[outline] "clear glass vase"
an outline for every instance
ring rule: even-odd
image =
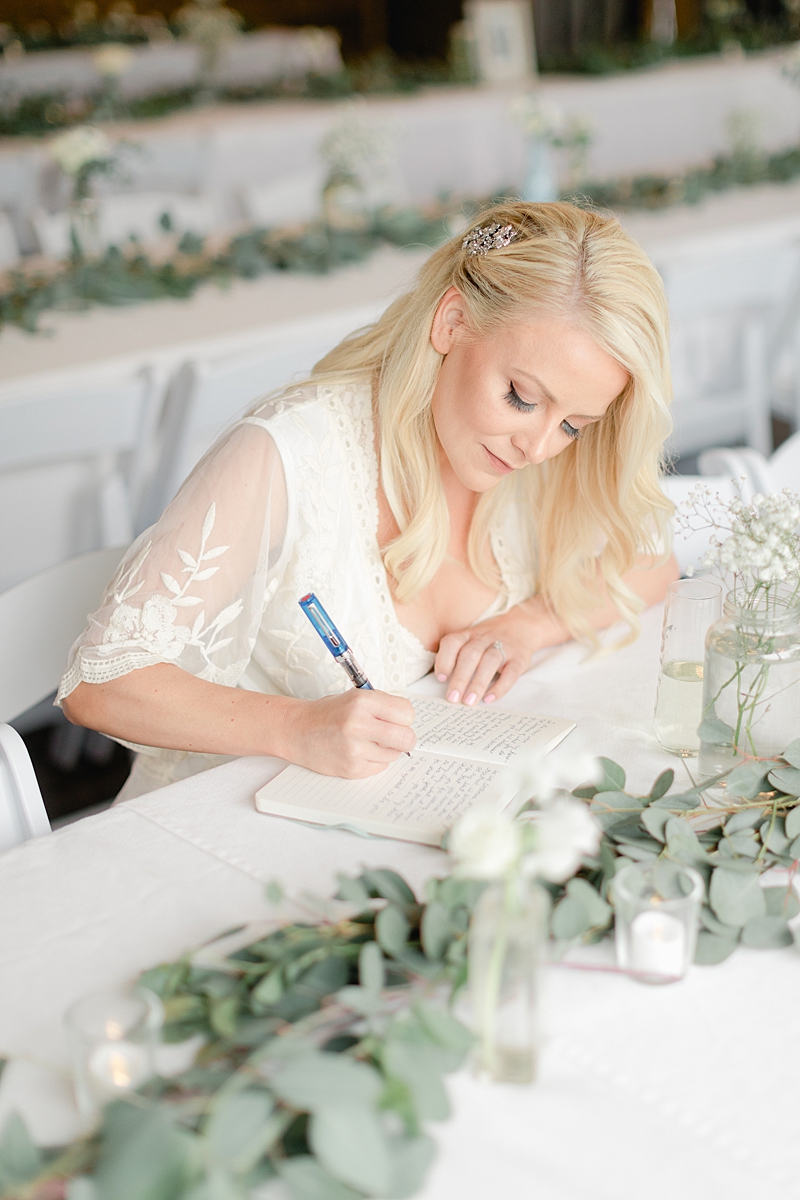
[[[73,253],[80,258],[88,259],[100,257],[102,253],[102,242],[100,229],[98,201],[93,197],[89,196],[73,200],[70,206],[70,228]]]
[[[742,596],[729,593],[724,603],[722,618],[709,629],[706,641],[702,723],[700,727],[699,771],[706,778],[725,772],[748,758],[767,758],[781,753],[800,731],[800,596],[771,585]]]
[[[508,880],[491,884],[482,894],[475,908],[469,932],[469,985],[474,1030],[478,1039],[476,1052],[478,1072],[496,1081],[528,1083],[535,1078],[538,1044],[537,1003],[539,969],[547,933],[548,897],[535,882],[516,876]]]

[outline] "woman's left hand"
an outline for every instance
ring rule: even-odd
[[[441,639],[434,667],[437,680],[448,683],[447,700],[471,706],[483,699],[489,704],[506,694],[522,673],[529,668],[532,654],[541,648],[566,640],[568,634],[548,611],[539,597],[535,597],[503,614],[462,630],[447,634]],[[502,650],[494,645],[501,642]]]

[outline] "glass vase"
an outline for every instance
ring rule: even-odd
[[[725,772],[748,758],[768,758],[781,753],[800,731],[800,597],[772,585],[744,594],[729,593],[723,605],[723,617],[710,628],[706,640],[702,723],[700,727],[699,771],[706,778]]]
[[[72,201],[70,207],[70,230],[73,253],[80,258],[88,259],[100,257],[102,253],[102,243],[100,231],[98,201],[93,197],[86,197]]]
[[[559,196],[559,187],[555,173],[550,145],[542,138],[533,137],[530,142],[527,170],[523,190],[523,199],[528,202],[535,203],[549,202],[557,200]]]
[[[497,1081],[528,1083],[535,1078],[538,1044],[537,1009],[538,974],[547,932],[548,900],[546,894],[535,882],[517,876],[488,886],[476,905],[469,931],[469,983],[474,1031],[477,1036],[476,1065],[479,1073]]]
[[[363,183],[354,173],[336,172],[331,175],[324,187],[322,197],[324,219],[330,230],[361,233],[368,229],[371,221],[367,193]]]

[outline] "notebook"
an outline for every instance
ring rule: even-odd
[[[576,726],[567,720],[519,714],[483,706],[473,709],[432,698],[409,695],[415,709],[414,729],[418,742],[410,758],[404,755],[378,775],[356,781],[321,775],[292,763],[255,794],[258,811],[321,825],[351,827],[366,833],[437,846],[447,828],[470,806],[483,802],[502,809],[514,799],[517,786],[506,777],[506,770],[518,755],[533,750],[547,754]]]

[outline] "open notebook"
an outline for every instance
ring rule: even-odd
[[[292,764],[256,793],[256,808],[262,812],[329,826],[349,826],[374,834],[438,846],[446,829],[468,808],[477,803],[490,803],[501,809],[513,799],[517,788],[504,778],[505,769],[519,753],[533,749],[546,754],[576,726],[567,720],[523,715],[485,707],[472,709],[431,698],[409,696],[415,707],[414,728],[418,741],[411,757],[403,756],[379,775],[359,780],[348,780],[319,774]]]

